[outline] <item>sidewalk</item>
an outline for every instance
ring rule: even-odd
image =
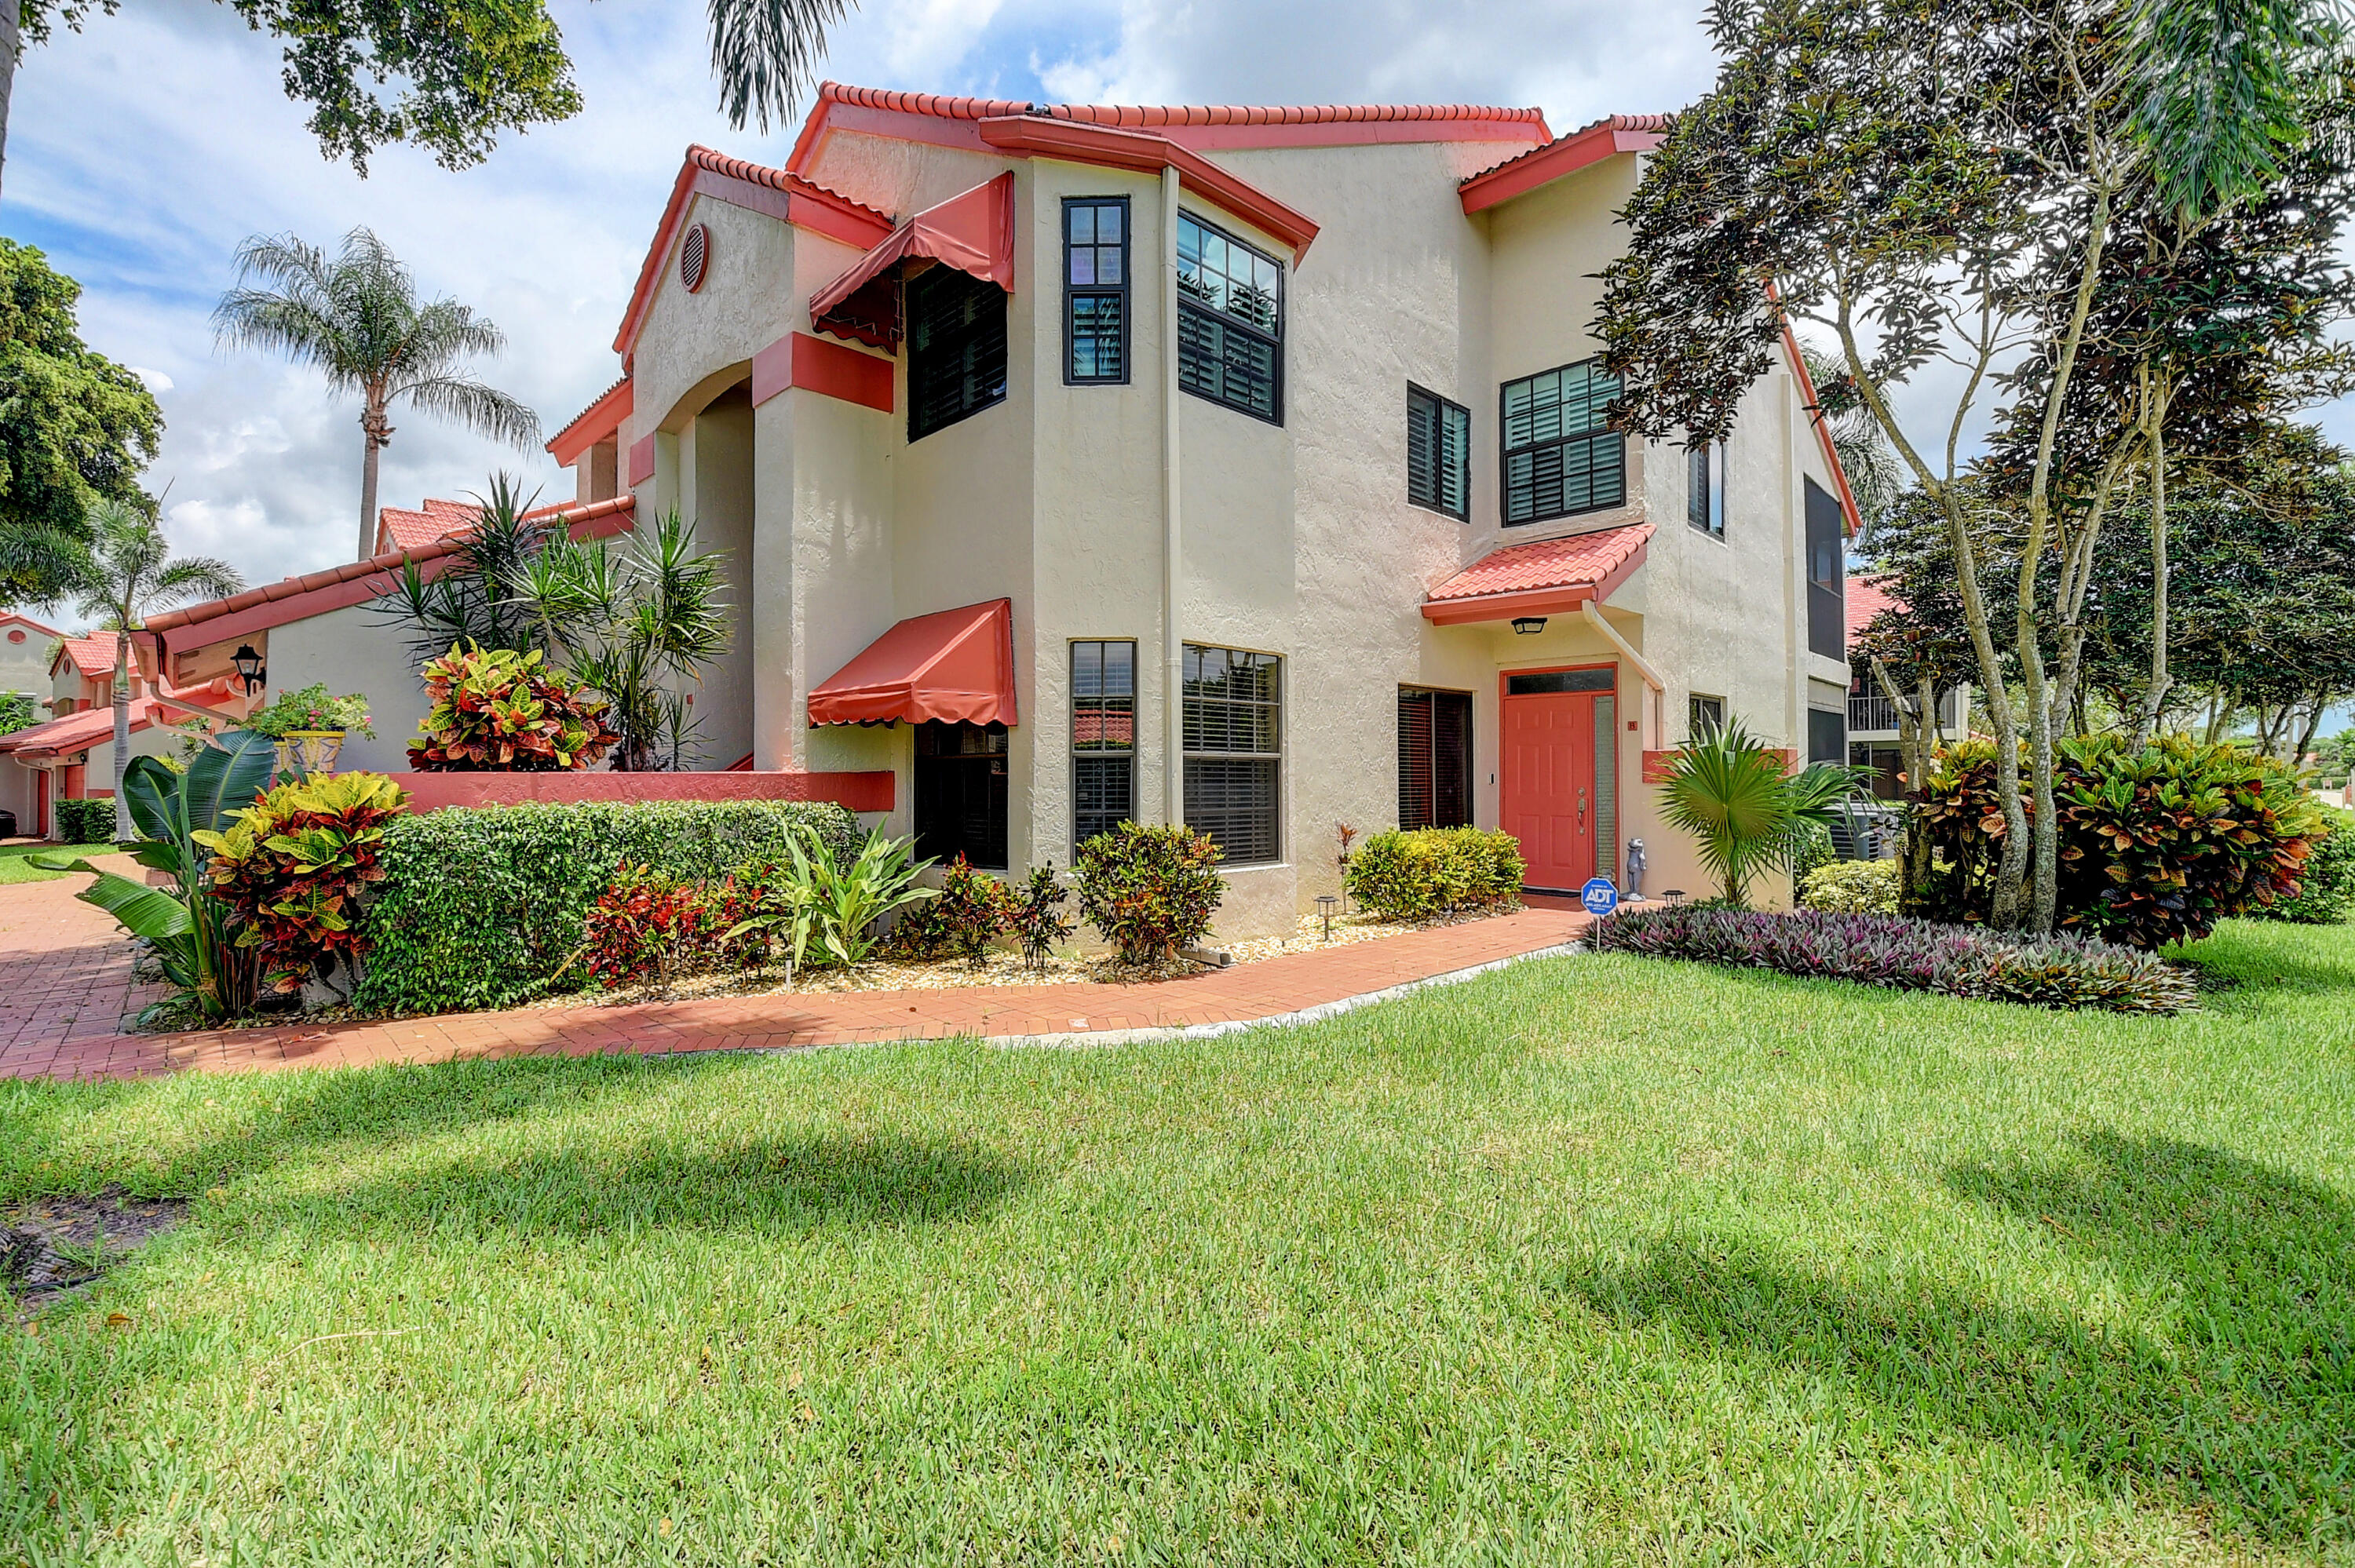
[[[1087,1041],[1281,1019],[1558,947],[1575,939],[1589,921],[1582,913],[1544,909],[1284,957],[1165,982],[1130,986],[1092,984],[773,995],[628,1005],[542,1008],[390,1021],[161,1034],[123,1034],[121,1022],[165,991],[131,982],[131,946],[104,914],[72,898],[83,877],[0,889],[0,1077],[88,1078],[531,1055],[757,1049],[958,1036]]]

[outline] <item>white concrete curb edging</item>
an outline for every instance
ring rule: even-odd
[[[1076,1048],[1152,1043],[1207,1040],[1258,1029],[1300,1025],[1332,1018],[1361,1008],[1401,998],[1424,989],[1452,985],[1528,960],[1569,956],[1581,950],[1580,941],[1561,943],[1295,1011],[1259,1018],[1182,1026],[982,1037],[985,1044],[1006,1047],[1046,1047]]]

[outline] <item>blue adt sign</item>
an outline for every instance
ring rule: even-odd
[[[1619,895],[1612,880],[1605,876],[1595,876],[1582,885],[1580,895],[1582,904],[1587,912],[1599,917],[1610,914],[1619,903]]]

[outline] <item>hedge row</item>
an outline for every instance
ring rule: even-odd
[[[67,799],[55,801],[57,821],[61,831],[62,842],[70,844],[100,844],[112,842],[115,830],[115,807],[112,799]]]
[[[401,818],[387,827],[381,863],[384,877],[364,916],[368,952],[355,1003],[368,1012],[409,1013],[498,1008],[543,994],[582,942],[587,911],[617,868],[625,863],[687,880],[717,880],[749,862],[783,856],[787,837],[799,826],[810,827],[847,863],[862,837],[855,815],[837,804],[767,801],[692,802],[601,801],[445,810]]]
[[[1805,978],[1839,979],[1876,986],[2062,1009],[2090,1009],[2168,1015],[2192,1007],[2197,1000],[2191,980],[2148,953],[2078,936],[2028,938],[1892,916],[1806,911],[1785,915],[1708,908],[1628,908],[1595,924],[1587,939],[1597,949],[1765,969]]]
[[[1372,835],[1351,857],[1345,875],[1348,890],[1363,906],[1391,920],[1420,920],[1459,910],[1490,906],[1518,896],[1526,869],[1516,837],[1501,831],[1467,827],[1384,832]]]
[[[2305,924],[2326,925],[2344,921],[2355,913],[2355,812],[2322,805],[2318,808],[2328,825],[2324,835],[2316,842],[2306,862],[2296,894],[2249,912],[2254,916]]]

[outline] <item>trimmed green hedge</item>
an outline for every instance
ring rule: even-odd
[[[1518,898],[1526,868],[1517,838],[1500,831],[1467,827],[1384,832],[1372,836],[1352,855],[1347,872],[1347,889],[1362,906],[1392,921],[1423,919],[1463,909],[1487,906]]]
[[[862,837],[854,814],[837,804],[773,801],[530,803],[501,808],[456,808],[404,817],[388,825],[381,863],[385,876],[362,916],[368,949],[356,1002],[363,1011],[399,1014],[501,1007],[544,993],[582,940],[586,913],[618,865],[628,863],[688,880],[719,879],[748,862],[783,855],[786,838],[796,824],[807,824],[847,863]]]
[[[115,830],[115,807],[112,798],[60,800],[55,802],[57,821],[62,831],[62,842],[70,844],[98,844],[112,842]]]
[[[2355,912],[2355,812],[2322,804],[2319,808],[2328,822],[2327,833],[2316,843],[2303,867],[2297,894],[2248,912],[2255,917],[2318,925],[2339,923]]]

